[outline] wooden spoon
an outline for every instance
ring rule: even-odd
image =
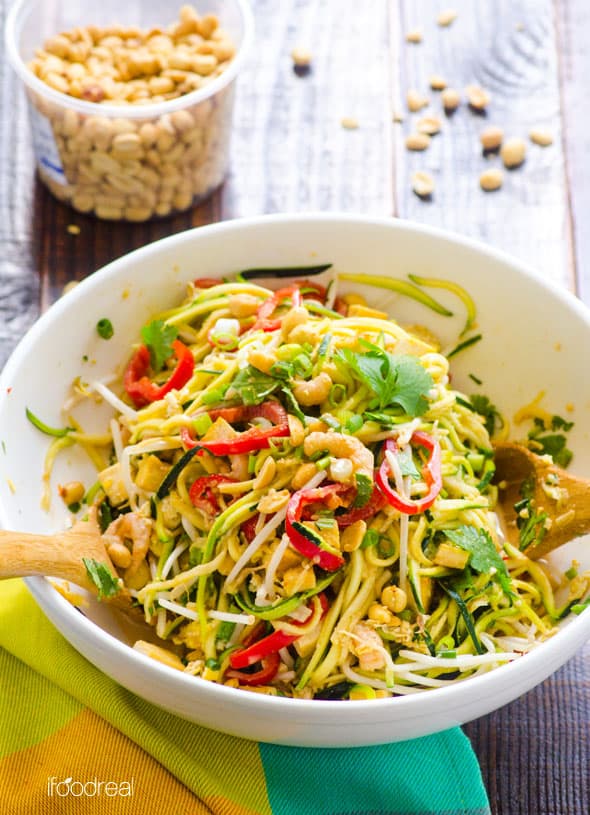
[[[78,522],[71,530],[51,535],[44,535],[0,530],[0,579],[38,575],[59,578],[74,583],[97,596],[99,590],[87,573],[83,558],[87,558],[105,564],[114,576],[118,575],[106,551],[98,526],[91,521]],[[104,599],[122,608],[129,607],[130,597],[126,589],[122,588],[117,594]]]
[[[532,559],[540,558],[571,540],[590,532],[590,481],[574,476],[523,446],[513,442],[503,442],[494,444],[496,469],[494,481],[499,488],[499,508],[504,520],[506,536],[512,544],[519,546],[519,532],[514,504],[523,499],[522,488],[523,482],[530,483],[531,509],[538,513],[547,513],[545,524],[546,532],[540,543],[528,546],[523,552]]]

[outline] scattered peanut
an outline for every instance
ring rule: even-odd
[[[433,177],[429,173],[422,171],[416,171],[412,177],[412,189],[419,197],[426,198],[432,194],[435,186]]]
[[[97,105],[95,114],[84,114],[29,90],[31,101],[39,113],[49,121],[61,167],[58,174],[39,165],[40,175],[56,197],[80,211],[108,219],[144,220],[187,208],[220,185],[225,173],[232,101],[232,86],[197,104],[163,115],[138,117],[137,108],[145,104],[168,102],[202,87],[223,72],[235,54],[235,47],[214,14],[199,15],[191,5],[181,7],[178,19],[164,29],[142,30],[117,26],[102,29],[94,25],[63,32],[47,40],[28,66],[37,77],[59,92]],[[120,106],[120,116],[102,114],[103,104]],[[133,115],[125,116],[127,105],[135,108]]]
[[[553,142],[553,135],[549,131],[542,128],[532,128],[529,133],[529,138],[533,143],[543,147],[550,146]]]
[[[375,603],[370,606],[368,613],[368,618],[374,622],[381,625],[391,625],[394,619],[394,616],[390,610],[383,605]]]
[[[437,18],[437,24],[441,27],[448,27],[454,22],[458,15],[458,12],[454,9],[450,8],[444,10],[440,12]]]
[[[435,135],[440,132],[441,126],[441,122],[439,118],[434,116],[427,116],[419,119],[416,126],[418,133],[426,134],[430,136]]]
[[[357,119],[349,116],[346,116],[341,118],[341,125],[344,129],[351,130],[357,129],[359,127],[359,123]]]
[[[388,585],[383,590],[380,599],[382,604],[391,611],[396,614],[401,612],[407,607],[407,596],[405,591],[399,587],[394,585]]]
[[[491,100],[490,94],[484,89],[479,86],[471,85],[466,88],[467,99],[470,106],[475,110],[479,112],[484,112]]]
[[[68,506],[75,504],[81,501],[85,493],[84,485],[80,482],[76,481],[72,481],[58,487],[58,492],[64,503]]]
[[[456,89],[447,87],[441,92],[441,101],[446,112],[453,112],[459,107],[461,100],[460,94]]]
[[[414,29],[407,32],[405,38],[408,43],[418,44],[421,43],[423,38],[422,31],[418,29]]]
[[[429,84],[432,90],[439,91],[444,90],[447,86],[447,82],[442,76],[438,75],[432,75],[429,80]]]
[[[502,143],[504,134],[502,129],[496,126],[491,126],[480,132],[480,141],[485,152],[486,151],[491,151],[498,150]]]
[[[500,154],[505,167],[510,168],[514,168],[519,166],[524,162],[526,153],[526,145],[523,139],[517,138],[510,138],[504,142]]]
[[[480,176],[480,187],[486,192],[498,190],[502,185],[503,181],[503,172],[498,168],[491,168],[484,171]]]
[[[68,233],[68,234],[75,235],[79,235],[81,231],[79,226],[75,224],[68,224],[68,225],[66,229]]]
[[[307,48],[299,46],[294,48],[291,53],[291,56],[294,66],[301,69],[309,68],[312,61],[312,52]]]
[[[414,151],[421,151],[426,149],[430,146],[431,139],[429,135],[425,133],[416,132],[408,135],[405,143],[407,149]]]
[[[412,112],[416,112],[428,106],[430,100],[418,91],[410,88],[407,92],[406,98],[408,109]]]

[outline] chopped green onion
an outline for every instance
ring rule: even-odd
[[[565,573],[565,577],[569,580],[571,580],[578,576],[578,571],[576,567],[572,566]]]
[[[201,400],[203,404],[214,404],[222,401],[229,387],[229,384],[227,384],[203,394]]]
[[[49,426],[32,413],[28,407],[25,411],[27,419],[39,430],[45,434],[50,436],[59,438],[64,437],[75,430],[71,427],[57,428],[53,428]]]
[[[362,549],[369,548],[378,544],[380,537],[379,533],[374,529],[368,528],[365,533],[362,541],[360,547]]]
[[[572,605],[571,610],[574,614],[579,615],[585,610],[590,607],[590,600],[583,603],[579,603]]]
[[[330,391],[328,397],[329,402],[332,407],[336,407],[342,404],[342,403],[346,398],[346,389],[344,385],[340,383],[336,383],[331,386]]]
[[[107,318],[102,318],[97,322],[96,327],[97,332],[101,338],[107,340],[111,338],[114,333],[114,329],[111,321]]]
[[[208,413],[202,413],[196,415],[193,419],[193,426],[195,431],[198,436],[203,436],[211,426],[213,423]]]
[[[248,458],[248,474],[252,475],[253,474],[254,474],[256,469],[257,455],[255,454],[250,454]]]
[[[362,428],[364,422],[362,416],[357,414],[352,416],[347,420],[345,424],[345,428],[349,433],[353,434]]]
[[[438,651],[436,655],[437,657],[453,659],[457,657],[457,653],[455,650],[451,650],[445,649],[446,650]]]
[[[318,470],[323,470],[327,469],[331,462],[331,455],[325,455],[316,461],[315,463]]]

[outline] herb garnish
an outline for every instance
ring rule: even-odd
[[[153,370],[156,373],[162,370],[167,359],[172,355],[173,351],[172,345],[178,334],[178,330],[175,326],[166,324],[163,320],[156,320],[141,328],[141,334],[142,338],[150,353],[150,363]]]
[[[551,418],[550,427],[541,417],[535,417],[533,429],[528,433],[529,445],[536,453],[550,455],[555,463],[564,468],[568,466],[573,456],[572,452],[567,446],[567,440],[564,434],[570,431],[575,424],[554,414]],[[564,433],[557,433],[558,429]]]
[[[339,349],[333,358],[351,369],[358,379],[370,389],[376,398],[369,406],[382,409],[395,405],[399,406],[407,415],[420,416],[428,409],[427,395],[433,384],[432,378],[415,357],[407,355],[393,355],[373,344],[361,340],[362,345],[370,349],[365,353],[356,353],[347,348]]]
[[[483,574],[493,574],[498,580],[506,593],[510,593],[510,579],[506,565],[496,548],[488,532],[472,526],[463,525],[454,530],[449,529],[444,531],[447,538],[462,549],[471,553],[469,565],[474,571]]]
[[[102,318],[97,322],[96,327],[97,332],[101,338],[106,340],[111,339],[114,333],[114,329],[111,321],[107,318]]]
[[[115,578],[106,564],[89,558],[82,558],[88,576],[97,588],[99,600],[114,596],[120,591],[119,580]]]

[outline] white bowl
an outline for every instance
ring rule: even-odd
[[[590,315],[580,302],[568,294],[555,289],[505,255],[462,238],[405,222],[340,215],[271,216],[223,223],[179,234],[135,251],[95,273],[55,304],[35,325],[15,350],[0,379],[0,423],[5,448],[0,486],[0,524],[6,528],[38,532],[59,530],[67,514],[56,499],[49,515],[40,509],[41,475],[47,440],[25,419],[25,406],[40,414],[47,423],[59,423],[60,408],[73,378],[91,366],[94,377],[105,376],[128,357],[128,347],[151,314],[182,299],[185,281],[201,276],[221,276],[249,267],[299,265],[330,261],[341,271],[386,274],[405,279],[408,273],[445,278],[466,287],[478,306],[477,326],[484,338],[452,363],[453,384],[469,393],[475,391],[470,372],[483,379],[483,389],[507,417],[544,390],[544,408],[575,420],[569,441],[576,454],[571,469],[581,474],[590,472],[589,408],[590,404]],[[515,662],[454,686],[400,698],[341,702],[296,700],[249,693],[188,676],[153,661],[130,648],[114,613],[93,601],[85,615],[74,608],[43,578],[30,578],[27,584],[47,616],[79,652],[119,683],[153,703],[194,722],[243,737],[282,744],[313,746],[367,745],[414,738],[460,724],[494,710],[535,686],[563,664],[590,636],[590,610],[565,622],[557,635]],[[438,316],[417,303],[392,293],[379,292],[379,303],[404,320],[426,324],[450,343],[458,334],[465,317],[452,294],[438,290],[434,294],[457,312],[453,319]],[[62,457],[55,481],[69,480],[80,471],[82,459],[74,452]],[[108,343],[98,337],[94,327],[101,317],[110,318],[116,330]],[[564,560],[574,552],[590,568],[590,553],[577,543],[569,544]]]

